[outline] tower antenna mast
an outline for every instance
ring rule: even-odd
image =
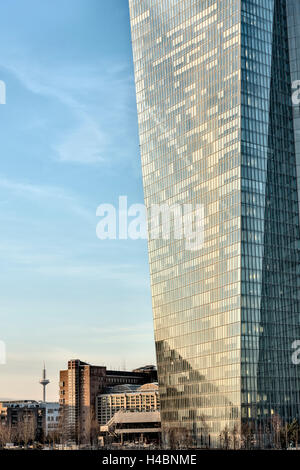
[[[45,361],[44,363],[44,367],[43,369],[42,378],[39,383],[43,386],[43,402],[46,402],[46,386],[51,382],[46,378],[46,374]]]

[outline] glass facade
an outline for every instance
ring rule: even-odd
[[[187,250],[183,239],[148,239],[156,348],[160,389],[162,423],[166,441],[171,428],[188,432],[198,445],[218,446],[228,429],[233,437],[265,432],[275,418],[284,421],[299,417],[300,385],[298,369],[292,362],[292,343],[300,337],[300,308],[298,282],[299,258],[299,223],[295,145],[291,96],[291,85],[286,0],[129,0],[130,11],[145,202],[147,209],[154,204],[204,204],[204,243],[200,250]]]
[[[242,344],[241,369],[242,391],[242,420],[262,434],[270,422],[278,421],[289,422],[299,417],[300,404],[299,395],[300,388],[299,373],[291,358],[292,344],[299,336],[299,315],[300,309],[298,284],[299,256],[299,220],[295,144],[292,114],[292,100],[286,2],[282,0],[247,1],[242,0],[242,127],[241,141],[242,167],[242,184],[241,188],[242,206],[242,250],[241,254],[242,272],[241,334]]]
[[[298,182],[300,181],[300,108],[299,104],[300,98],[300,94],[298,91],[300,88],[299,82],[300,78],[300,2],[297,0],[287,0],[288,29],[289,39],[290,70],[291,74],[292,83],[295,83],[293,90],[296,99],[293,105],[294,130],[295,134],[296,163],[297,167],[297,174]],[[298,201],[300,201],[300,184],[298,183]]]

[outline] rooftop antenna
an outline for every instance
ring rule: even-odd
[[[51,382],[46,378],[46,374],[45,361],[44,363],[44,367],[43,369],[42,378],[39,383],[43,386],[43,402],[46,402],[46,386]]]

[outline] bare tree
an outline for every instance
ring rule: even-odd
[[[16,432],[16,436],[19,443],[23,443],[24,447],[28,447],[29,443],[33,441],[34,441],[36,432],[35,420],[33,415],[25,412],[18,422]]]
[[[273,430],[274,428],[273,444],[275,448],[279,448],[286,449],[289,447],[293,447],[298,448],[299,424],[295,418],[291,423],[286,423],[283,425],[281,420],[277,415],[272,422]]]
[[[231,431],[231,435],[233,447],[234,450],[237,450],[239,447],[239,434],[238,425],[237,427],[236,423]]]
[[[265,447],[265,438],[263,430],[262,423],[260,422],[258,427],[257,440],[258,448],[260,449],[264,449]]]
[[[180,427],[164,427],[164,434],[166,443],[168,448],[176,450],[176,449],[180,449],[189,448],[193,446],[193,439],[192,435],[191,430],[184,427],[178,426]]]
[[[84,443],[88,443],[92,446],[96,446],[98,443],[98,439],[100,427],[97,419],[96,416],[95,410],[91,407],[88,411],[88,415],[87,422],[85,428],[85,433],[83,437]]]
[[[226,425],[223,431],[222,430],[219,437],[220,439],[220,447],[226,450],[228,450],[230,447],[231,441],[230,432],[228,426]]]
[[[64,405],[60,407],[59,414],[59,419],[57,429],[56,431],[58,439],[58,442],[63,445],[66,443],[69,437],[68,426],[68,412],[67,407],[68,406]]]
[[[206,422],[204,414],[200,416],[201,430],[201,441],[200,443],[202,448],[203,446],[207,448],[210,447],[210,442],[209,427]]]
[[[12,442],[12,437],[13,435],[11,427],[7,424],[0,424],[0,448],[2,448],[8,443]]]
[[[254,446],[254,442],[255,438],[253,428],[248,422],[243,422],[241,428],[241,444],[243,448],[248,450],[253,448]]]
[[[273,438],[273,447],[277,448],[275,449],[280,449],[281,447],[281,439],[280,439],[282,428],[282,423],[281,419],[278,414],[274,414],[272,417],[271,421],[271,425],[273,433],[272,432]]]

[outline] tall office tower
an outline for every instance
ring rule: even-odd
[[[292,359],[294,341],[300,339],[299,238],[299,220],[287,10],[287,0],[129,0],[145,203],[150,213],[152,204],[191,204],[194,209],[198,203],[204,206],[204,243],[196,250],[188,250],[184,239],[152,239],[148,242],[162,421],[166,441],[172,428],[189,432],[196,444],[219,446],[228,428],[232,442],[243,445],[250,439],[258,445],[274,444],[279,424],[300,417],[300,369]]]

